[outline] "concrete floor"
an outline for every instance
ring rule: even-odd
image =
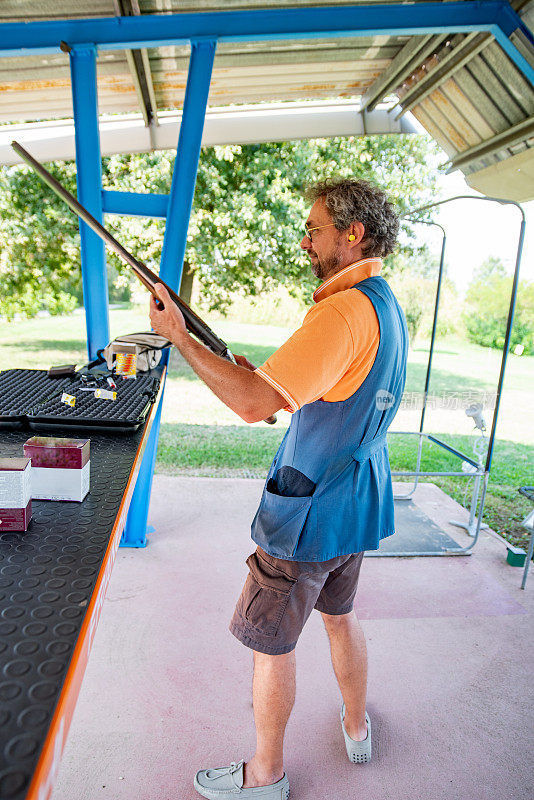
[[[346,758],[339,720],[340,696],[331,670],[327,640],[319,614],[313,613],[297,646],[298,681],[297,700],[286,734],[286,770],[290,779],[292,800],[424,800],[530,800],[534,797],[533,760],[533,650],[534,573],[524,591],[519,590],[522,570],[506,565],[504,546],[483,533],[472,557],[365,559],[356,602],[368,641],[370,664],[368,707],[373,726],[373,763],[353,766]],[[119,551],[52,800],[195,800],[192,778],[197,769],[249,758],[254,751],[254,730],[250,697],[252,656],[226,629],[247,570],[244,560],[252,550],[248,528],[261,492],[262,481],[155,476],[149,522],[156,528],[146,549]],[[462,545],[470,540],[446,521],[467,514],[436,487],[423,484],[416,495],[417,504]]]

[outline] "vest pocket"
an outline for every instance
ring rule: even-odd
[[[275,494],[265,489],[256,515],[252,527],[253,540],[269,553],[279,558],[285,558],[292,557],[296,550],[300,536],[306,522],[312,502],[312,496],[300,497],[294,497]]]

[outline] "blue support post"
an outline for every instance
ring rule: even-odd
[[[77,199],[102,224],[102,187],[96,73],[96,48],[91,45],[70,50],[70,59],[77,174]],[[86,323],[88,356],[90,360],[96,358],[97,349],[107,346],[109,341],[108,294],[105,247],[103,241],[80,219],[81,253],[81,262]]]
[[[152,481],[154,472],[163,400],[163,392],[151,428],[131,501],[125,526],[119,546],[139,548],[146,547],[147,543],[147,523],[148,509],[151,493]]]
[[[189,221],[194,195],[203,129],[216,46],[216,42],[210,39],[191,43],[191,55],[176,157],[167,212],[167,218],[160,270],[160,275],[175,291],[179,290],[183,266]],[[147,518],[157,447],[161,414],[162,401],[154,420],[132,499],[124,532],[121,541],[121,546],[136,547],[146,546]]]
[[[179,290],[187,239],[189,221],[194,195],[202,135],[216,45],[215,41],[192,42],[190,62],[176,157],[169,200],[165,234],[161,260],[160,275],[175,291]]]

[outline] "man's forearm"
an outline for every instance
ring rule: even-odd
[[[270,406],[276,405],[276,399],[262,397],[268,388],[264,381],[247,368],[235,364],[209,350],[183,330],[173,338],[173,343],[198,376],[222,402],[247,422],[254,422],[269,416],[281,407],[275,408]],[[263,414],[263,408],[267,409]]]
[[[271,417],[276,411],[285,406],[285,399],[264,380],[253,372],[254,368],[244,359],[239,357],[240,363],[236,364],[215,354],[197,341],[188,334],[182,313],[172,300],[165,286],[157,283],[155,290],[160,301],[159,305],[153,296],[150,301],[150,318],[154,330],[167,337],[178,349],[197,374],[220,400],[247,422],[255,422]],[[241,366],[241,361],[246,362],[248,366]]]

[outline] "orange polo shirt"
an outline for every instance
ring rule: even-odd
[[[361,292],[351,290],[352,286],[362,280],[380,274],[383,262],[378,258],[366,258],[346,267],[322,283],[313,294],[315,305],[308,310],[301,326],[256,372],[276,389],[289,402],[285,409],[292,412],[319,399],[329,402],[346,400],[359,388],[371,370],[378,350],[380,335],[378,318],[370,299]]]

